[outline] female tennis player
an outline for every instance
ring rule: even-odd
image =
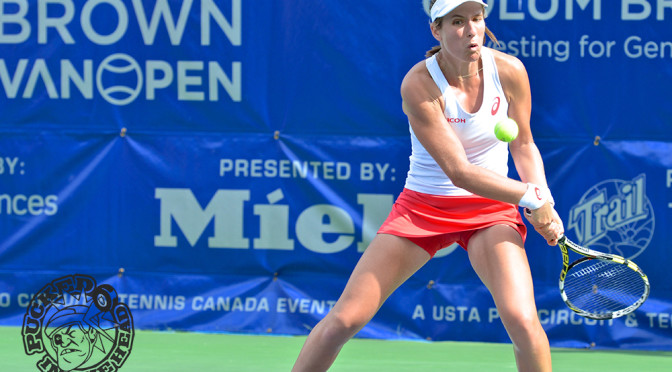
[[[405,187],[396,201],[390,214],[356,266],[341,296],[331,311],[311,330],[292,371],[327,371],[344,344],[369,322],[391,293],[429,260],[440,249],[456,242],[466,249],[472,266],[493,297],[503,323],[512,341],[519,371],[551,371],[551,357],[548,339],[538,319],[530,269],[524,248],[526,229],[517,206],[531,210],[528,221],[551,245],[555,245],[564,231],[562,222],[553,208],[541,157],[530,130],[531,95],[528,77],[523,64],[514,57],[483,46],[486,33],[494,39],[484,22],[486,4],[479,0],[433,0],[431,7],[431,32],[440,44],[428,52],[427,59],[413,66],[402,81],[401,91],[404,111],[410,122],[412,153]],[[519,124],[519,136],[509,145],[496,139],[493,129],[496,123],[509,116]],[[508,178],[507,164],[509,148],[522,182]]]

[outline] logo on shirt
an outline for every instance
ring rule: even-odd
[[[456,124],[466,124],[466,119],[462,118],[454,118],[448,117],[445,119],[449,122],[447,123]]]
[[[500,97],[495,97],[494,100],[493,105],[491,110],[491,114],[494,116],[496,115],[500,107],[501,101]]]

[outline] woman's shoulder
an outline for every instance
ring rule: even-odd
[[[514,87],[527,81],[528,77],[526,69],[521,60],[516,57],[494,49],[488,48],[492,54],[496,65],[499,78],[505,90],[510,87]]]
[[[404,79],[421,79],[424,77],[429,77],[430,75],[428,69],[426,65],[427,63],[427,58],[418,62],[409,69]]]
[[[402,81],[401,87],[402,93],[406,90],[415,90],[419,89],[423,87],[431,86],[432,81],[433,81],[429,72],[426,65],[426,59],[418,62],[413,66],[409,70],[406,74]]]
[[[437,85],[434,81],[426,65],[426,60],[422,60],[414,65],[408,72],[402,81],[401,88],[402,106],[405,113],[410,116],[414,113],[420,112],[420,107],[429,102],[440,102],[442,94]]]

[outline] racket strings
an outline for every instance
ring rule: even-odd
[[[576,307],[590,313],[599,314],[606,314],[618,311],[628,307],[638,301],[645,292],[645,283],[639,273],[624,265],[610,261],[594,259],[581,262],[570,268],[565,278],[564,290],[568,300]]]

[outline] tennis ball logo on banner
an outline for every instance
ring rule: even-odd
[[[646,178],[644,173],[629,181],[612,179],[603,181],[591,187],[570,210],[567,230],[574,230],[580,244],[596,250],[617,254],[629,259],[633,259],[642,253],[650,243],[654,233],[655,219],[652,205],[646,195]]]
[[[125,105],[135,100],[140,93],[142,86],[142,72],[138,63],[132,58],[125,54],[119,53],[107,57],[101,64],[97,72],[96,79],[99,91],[104,98],[109,102],[116,105]],[[104,79],[104,75],[112,75],[119,78],[129,74],[130,81],[128,86],[122,85],[105,86]]]
[[[76,274],[56,279],[43,287],[32,299],[28,306],[23,320],[22,337],[26,355],[38,354],[43,355],[36,365],[40,371],[118,371],[130,354],[134,336],[134,331],[132,315],[126,304],[120,303],[115,289],[107,284],[97,285],[94,278],[84,275]]]

